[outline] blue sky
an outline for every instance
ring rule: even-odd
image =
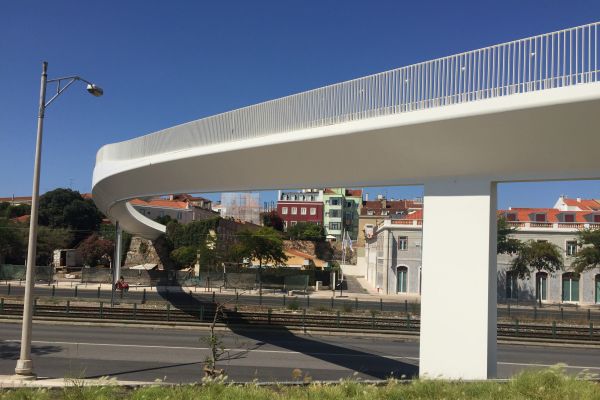
[[[305,90],[421,61],[493,44],[600,20],[600,2],[579,0],[512,1],[352,1],[170,1],[22,1],[0,2],[0,196],[30,195],[41,61],[48,60],[50,77],[78,74],[101,85],[106,90],[103,98],[92,98],[80,86],[72,88],[47,109],[43,154],[41,191],[70,186],[82,192],[90,191],[95,154],[101,145],[130,138],[216,113]],[[499,207],[518,206],[551,206],[561,193],[574,197],[600,197],[600,181],[502,184],[499,191]],[[370,194],[387,193],[389,197],[413,197],[421,195],[421,187],[371,189]],[[262,201],[274,200],[275,195],[265,192]]]

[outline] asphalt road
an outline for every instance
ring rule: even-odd
[[[208,332],[199,330],[106,327],[69,325],[46,325],[35,323],[33,331],[33,359],[36,372],[41,377],[59,377],[90,378],[104,376],[113,376],[121,380],[153,381],[157,379],[173,382],[195,382],[202,376],[202,364],[208,354],[206,343],[202,339]],[[292,380],[292,372],[296,367],[317,380],[335,380],[357,374],[362,378],[377,379],[405,375],[410,376],[418,373],[418,343],[385,337],[323,337],[303,335],[296,336],[289,333],[275,332],[242,332],[222,334],[223,345],[228,351],[219,366],[224,368],[230,379],[238,381],[283,381]],[[498,357],[498,377],[508,377],[525,368],[541,368],[560,363],[569,364],[568,371],[574,373],[587,369],[594,373],[600,373],[600,349],[500,345]],[[20,324],[1,322],[0,327],[0,375],[12,375],[19,353]]]
[[[371,300],[356,299],[353,294],[344,292],[346,297],[335,297],[332,302],[332,298],[299,296],[293,297],[280,295],[272,296],[265,295],[261,298],[241,291],[237,299],[238,304],[253,305],[261,304],[265,307],[277,308],[286,306],[295,301],[300,308],[331,308],[344,311],[357,310],[374,310],[396,312],[407,312],[414,315],[420,314],[420,304],[408,302],[401,300],[385,299],[380,302],[376,297]],[[578,308],[572,305],[565,305],[561,307],[556,305],[548,305],[535,310],[531,307],[516,307],[512,305],[510,309],[500,304],[498,308],[498,318],[504,318],[579,321],[589,321],[600,324],[600,309],[596,307],[589,310]],[[189,292],[185,292],[179,287],[160,288],[157,292],[156,288],[146,290],[146,294],[141,290],[131,290],[123,297],[128,301],[168,301],[175,305],[196,304],[204,302],[211,303],[214,295],[201,289],[193,291],[191,297]],[[82,284],[75,292],[75,286],[71,288],[55,288],[54,293],[56,297],[70,298],[77,297],[83,299],[104,301],[109,302],[111,298],[111,290],[103,290],[98,293],[97,286],[90,284],[86,288]],[[220,293],[216,288],[215,293],[215,301],[233,304],[237,301],[234,293]],[[52,286],[35,286],[35,295],[47,297],[52,296]],[[25,287],[12,284],[10,290],[10,296],[23,296]],[[8,286],[3,283],[0,287],[0,297],[9,294]]]

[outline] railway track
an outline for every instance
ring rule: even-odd
[[[395,333],[419,335],[420,320],[408,314],[401,317],[384,317],[374,313],[370,316],[345,315],[340,313],[308,313],[304,310],[285,312],[274,312],[270,310],[262,312],[239,311],[233,308],[227,308],[217,317],[218,322],[233,327],[240,326],[301,328],[315,330],[341,330],[383,333]],[[68,301],[66,305],[36,305],[34,312],[35,317],[54,318],[58,320],[73,319],[89,319],[110,321],[145,322],[162,322],[196,324],[213,322],[215,311],[214,303],[193,308],[189,307],[176,308],[167,303],[164,307],[143,308],[133,304],[128,306],[111,308],[101,303],[97,306],[71,306]],[[600,343],[600,329],[591,323],[587,326],[551,323],[553,324],[524,324],[516,320],[510,323],[498,323],[498,338],[542,339],[583,342]],[[0,316],[22,316],[22,304],[14,303],[4,303],[0,309]]]

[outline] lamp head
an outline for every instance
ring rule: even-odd
[[[103,95],[103,89],[99,87],[94,84],[88,84],[86,88],[87,91],[91,94],[97,97],[99,97]]]

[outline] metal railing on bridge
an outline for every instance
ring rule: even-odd
[[[598,22],[492,46],[420,63],[300,93],[205,118],[128,141],[129,146],[121,144],[104,146],[98,153],[96,161],[137,158],[199,146],[204,146],[317,127],[370,118],[555,88],[589,83],[598,81]]]

